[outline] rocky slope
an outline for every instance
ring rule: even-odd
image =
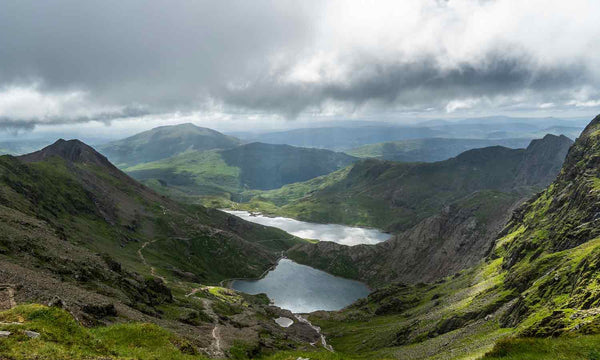
[[[60,141],[37,152],[17,158],[9,156],[0,156],[0,283],[10,288],[10,297],[18,304],[33,302],[60,304],[85,325],[110,324],[123,321],[152,322],[187,338],[193,351],[215,355],[247,350],[257,352],[282,347],[298,347],[317,338],[311,327],[300,324],[289,330],[278,327],[272,319],[283,314],[280,309],[269,307],[265,297],[243,296],[219,287],[207,286],[232,277],[257,277],[273,264],[282,251],[302,241],[281,231],[249,223],[224,213],[198,206],[182,205],[157,194],[124,174],[90,147],[76,140]],[[0,304],[11,306],[11,301],[3,301],[7,293],[0,289]],[[237,343],[244,339],[244,347]],[[214,345],[217,335],[219,346]]]

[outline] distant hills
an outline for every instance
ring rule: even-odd
[[[470,149],[495,145],[517,148],[525,147],[530,141],[529,137],[552,124],[558,132],[577,131],[578,122],[550,119],[547,123],[540,120],[501,118],[488,118],[489,123],[465,120],[457,122],[437,121],[426,122],[427,127],[385,125],[380,123],[354,124],[343,127],[327,127],[299,129],[255,135],[252,139],[260,141],[245,143],[237,138],[191,124],[159,127],[124,139],[99,146],[98,149],[122,170],[159,192],[181,200],[222,205],[221,200],[213,202],[212,198],[237,201],[248,200],[254,190],[273,190],[289,184],[306,181],[341,169],[357,161],[356,157],[406,162],[428,162],[445,160]],[[517,132],[519,136],[514,138],[491,138],[497,131]],[[349,155],[334,152],[327,149],[345,149]],[[463,134],[467,138],[456,138],[456,134]],[[399,141],[380,142],[380,141],[403,139]]]
[[[445,160],[455,156],[467,150],[498,145],[510,148],[524,148],[529,144],[530,140],[526,138],[504,139],[475,139],[443,138],[426,138],[424,139],[415,139],[381,143],[366,145],[345,151],[351,155],[363,158],[374,158],[378,159],[402,162],[431,162]]]
[[[274,144],[284,144],[302,147],[308,147],[321,148],[335,150],[344,150],[368,144],[397,140],[434,137],[443,136],[443,132],[437,131],[429,128],[394,126],[363,126],[361,127],[333,127],[296,129],[285,131],[251,135],[244,139],[245,141],[260,142]]]
[[[397,125],[373,122],[363,122],[363,125],[354,123],[343,126],[334,124],[323,127],[302,128],[282,131],[255,133],[234,133],[248,143],[253,141],[278,144],[287,144],[296,146],[324,148],[340,151],[350,150],[364,145],[415,139],[437,138],[499,140],[503,139],[523,139],[530,140],[542,137],[547,134],[562,135],[575,139],[587,124],[587,120],[566,120],[554,118],[515,118],[499,116],[449,121],[447,120],[432,120],[424,121],[410,125]]]
[[[225,135],[211,129],[199,127],[189,123],[179,125],[158,127],[121,140],[98,146],[98,150],[106,156],[114,163],[120,167],[132,166],[141,163],[149,162],[167,158],[191,150],[197,150],[226,149],[239,145],[241,141],[233,137]]]

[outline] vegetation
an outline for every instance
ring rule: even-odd
[[[165,159],[124,168],[127,173],[151,187],[155,190],[189,202],[204,200],[207,196],[219,199],[240,201],[248,197],[254,189],[262,190],[275,189],[288,184],[307,180],[333,172],[354,162],[355,158],[348,155],[327,150],[299,148],[283,145],[274,145],[253,143],[225,150],[203,151],[188,151]]]
[[[146,360],[161,359],[180,360],[207,359],[198,354],[195,349],[188,341],[153,324],[143,323],[135,323],[119,324],[90,328],[81,327],[67,311],[57,308],[51,308],[40,305],[22,305],[0,313],[0,330],[12,332],[10,336],[0,340],[0,356],[16,360],[35,359],[53,359],[60,360],[83,359],[133,359]],[[34,331],[41,335],[37,338],[29,338],[24,331]]]
[[[378,289],[367,298],[337,313],[316,313],[310,319],[321,327],[336,350],[349,353],[358,353],[370,358],[453,359],[482,357],[492,359],[593,359],[598,357],[598,336],[600,329],[598,264],[600,257],[600,239],[593,221],[599,194],[594,189],[598,168],[595,164],[600,149],[597,137],[600,117],[596,117],[570,150],[560,175],[548,188],[515,212],[511,221],[499,236],[494,248],[484,263],[429,285],[423,284],[410,285],[397,284]]]
[[[527,149],[509,149],[501,147],[492,147],[467,151],[452,159],[435,163],[399,163],[375,160],[364,160],[354,165],[350,170],[339,172],[308,182],[288,186],[279,190],[256,194],[248,203],[238,207],[287,216],[311,222],[337,223],[378,228],[394,232],[409,229],[422,220],[436,214],[446,205],[459,201],[477,191],[494,190],[518,196],[527,196],[549,184],[559,171],[571,141],[566,137],[549,136],[535,142]]]
[[[115,141],[98,147],[99,151],[106,156],[114,163],[121,167],[133,166],[137,164],[149,162],[167,158],[191,150],[199,151],[215,149],[225,149],[237,146],[241,143],[238,139],[220,133],[211,129],[203,128],[188,123],[172,126],[164,126],[152,129],[121,140]]]

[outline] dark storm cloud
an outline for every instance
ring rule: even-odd
[[[92,91],[94,96],[108,102],[152,104],[158,108],[192,104],[211,87],[233,78],[241,78],[244,74],[264,65],[264,55],[297,43],[309,34],[301,6],[289,6],[289,1],[158,1],[117,1],[109,0],[100,2],[82,1],[17,1],[0,2],[0,85],[40,79],[47,90],[78,88]]]
[[[459,64],[446,70],[431,58],[413,62],[384,64],[355,61],[347,77],[341,81],[310,83],[285,82],[278,76],[263,77],[245,88],[225,88],[219,95],[230,104],[243,107],[265,109],[277,112],[284,112],[293,116],[312,106],[320,106],[329,100],[358,105],[371,101],[408,106],[427,104],[439,105],[453,99],[485,95],[492,96],[514,93],[525,89],[541,92],[559,91],[572,86],[583,84],[589,75],[585,65],[580,63],[549,67],[541,67],[531,64],[526,57],[489,54],[485,60],[477,64],[467,63]]]

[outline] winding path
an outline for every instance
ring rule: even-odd
[[[168,282],[165,277],[162,276],[157,274],[155,268],[149,264],[145,258],[142,253],[142,250],[146,248],[148,245],[153,243],[157,241],[158,240],[154,240],[152,241],[148,241],[142,244],[140,248],[137,251],[138,255],[140,258],[143,264],[149,267],[150,267],[150,273],[153,277],[161,279],[166,285]]]
[[[218,316],[213,310],[210,302],[206,299],[199,299],[202,303],[205,310],[207,314],[213,321],[214,326],[211,333],[213,340],[208,348],[205,349],[207,353],[211,356],[216,357],[225,357],[225,353],[221,347],[222,338],[220,332],[218,320]],[[207,289],[208,287],[204,286],[197,288],[193,289],[189,294],[186,294],[186,297],[190,297],[200,291]]]

